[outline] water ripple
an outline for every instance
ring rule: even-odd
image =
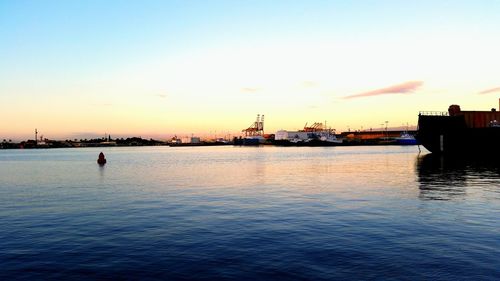
[[[445,159],[429,155],[419,155],[415,147],[248,148],[227,146],[191,148],[106,148],[107,165],[101,169],[94,163],[98,149],[77,149],[0,151],[0,279],[114,279],[185,280],[402,280],[494,280],[500,278],[500,221],[500,175],[497,164]]]

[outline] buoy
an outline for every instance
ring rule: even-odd
[[[106,160],[104,155],[101,151],[97,160],[97,162],[99,165],[103,165],[106,164]]]

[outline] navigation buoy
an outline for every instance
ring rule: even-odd
[[[101,151],[97,160],[97,162],[99,165],[103,165],[106,164],[106,160],[104,155]]]

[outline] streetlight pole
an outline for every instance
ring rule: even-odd
[[[386,140],[388,139],[388,121],[385,121],[385,126]]]

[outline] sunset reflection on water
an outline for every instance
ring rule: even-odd
[[[82,278],[90,275],[99,278],[219,279],[224,276],[230,279],[309,279],[320,280],[343,279],[384,279],[390,276],[400,280],[412,275],[417,279],[434,279],[437,275],[450,279],[483,279],[500,274],[498,239],[500,200],[500,182],[497,166],[471,162],[462,163],[419,153],[417,147],[382,146],[378,147],[223,147],[160,147],[106,148],[107,165],[100,167],[96,164],[97,149],[18,150],[0,151],[0,223],[3,227],[0,233],[0,277],[15,275],[22,279],[44,278]]]

